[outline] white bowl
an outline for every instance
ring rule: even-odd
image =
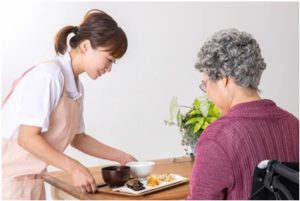
[[[155,164],[154,162],[150,161],[133,161],[135,162],[130,162],[126,163],[126,166],[129,166],[131,170],[131,175],[139,179],[145,178],[150,175],[152,171]]]

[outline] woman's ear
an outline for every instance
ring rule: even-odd
[[[91,44],[89,40],[85,40],[81,42],[79,46],[79,50],[83,53],[84,53],[90,50],[91,48],[92,50],[92,48]]]
[[[229,82],[229,78],[227,76],[223,76],[225,77],[222,77],[222,83],[225,88],[227,86]]]

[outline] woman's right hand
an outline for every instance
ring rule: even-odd
[[[96,192],[97,189],[95,180],[94,178],[88,169],[78,162],[77,161],[75,165],[72,169],[71,173],[73,181],[74,186],[80,191],[84,193],[92,193]]]

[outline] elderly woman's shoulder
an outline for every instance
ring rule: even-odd
[[[228,127],[229,126],[227,125],[231,123],[230,119],[229,119],[225,116],[223,117],[221,117],[212,123],[204,130],[202,135],[204,136],[205,135],[211,137],[213,137],[220,134],[226,127]]]
[[[202,138],[202,136],[209,139],[218,140],[216,139],[224,140],[224,138],[234,138],[235,135],[239,133],[239,131],[241,128],[241,120],[240,118],[232,117],[225,115],[224,115],[209,125],[204,131],[201,136]]]

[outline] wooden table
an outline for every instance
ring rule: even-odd
[[[171,199],[176,200],[181,199],[185,199],[189,192],[189,183],[182,184],[178,186],[167,189],[150,194],[136,197],[127,196],[110,194],[109,193],[97,192],[94,194],[85,194],[78,191],[76,189],[72,184],[71,175],[61,171],[44,174],[44,178],[47,183],[51,184],[51,192],[53,199],[75,199],[104,200],[108,199],[112,200],[135,199],[135,200],[140,199],[156,199],[154,200]],[[193,162],[189,158],[185,157],[179,158],[173,158],[158,160],[152,160],[156,162],[153,172],[154,174],[173,173],[178,174],[185,177],[190,178],[192,171]],[[104,184],[101,174],[101,167],[93,167],[89,169],[95,178],[97,184]]]

